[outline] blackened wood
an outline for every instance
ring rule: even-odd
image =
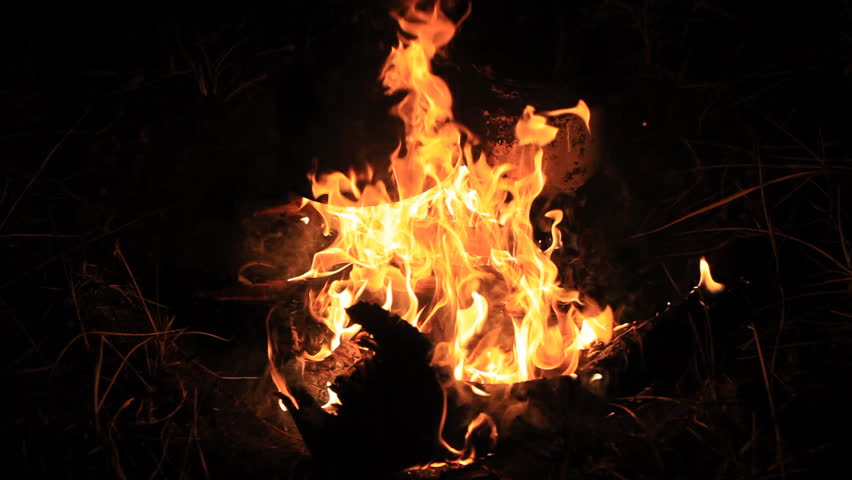
[[[622,328],[608,345],[589,351],[576,377],[547,378],[508,386],[482,386],[494,394],[488,398],[461,394],[470,388],[460,382],[447,389],[447,413],[443,437],[460,448],[469,422],[479,412],[487,413],[501,429],[496,456],[546,465],[548,458],[564,457],[566,451],[576,458],[588,458],[618,439],[619,432],[600,428],[613,411],[608,402],[617,397],[633,395],[650,386],[659,394],[691,386],[683,380],[690,369],[701,370],[695,378],[710,376],[715,368],[721,368],[740,335],[748,312],[740,286],[714,297],[695,289],[680,303],[670,306],[652,319]],[[343,402],[336,416],[324,412],[305,388],[293,389],[301,408],[291,411],[315,460],[318,475],[327,479],[354,474],[384,474],[444,459],[445,452],[438,447],[438,431],[444,399],[440,384],[448,384],[448,373],[430,366],[432,344],[416,328],[377,306],[361,302],[348,310],[351,319],[369,333],[374,356],[365,356],[348,375],[338,376],[332,387]],[[505,416],[509,406],[520,406],[515,415]],[[488,451],[477,449],[479,456]]]
[[[695,390],[700,382],[720,371],[732,356],[733,349],[743,337],[750,310],[746,284],[737,284],[716,295],[709,295],[697,288],[679,303],[671,305],[652,319],[630,324],[618,331],[611,342],[605,346],[588,352],[578,374],[587,380],[598,374],[602,376],[599,386],[608,397],[619,397],[634,395],[651,386],[656,393],[667,394],[675,391]]]
[[[348,310],[351,320],[373,336],[376,350],[374,355],[363,359],[349,376],[339,376],[332,386],[342,402],[335,415],[327,414],[304,388],[294,388],[293,393],[300,405],[299,410],[283,395],[282,400],[291,412],[314,459],[317,478],[336,478],[353,475],[377,475],[398,471],[407,467],[429,462],[437,446],[438,430],[443,403],[443,395],[434,371],[430,366],[432,344],[413,326],[375,305],[359,303]]]

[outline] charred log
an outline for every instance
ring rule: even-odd
[[[567,451],[580,462],[605,449],[622,434],[617,428],[606,428],[613,400],[651,389],[657,394],[696,389],[701,378],[705,378],[724,368],[745,328],[746,315],[744,286],[737,286],[722,294],[710,297],[695,289],[680,303],[670,306],[652,319],[621,328],[608,345],[589,351],[576,376],[541,379],[512,385],[480,385],[489,396],[471,395],[469,385],[453,382],[449,373],[430,365],[432,345],[416,328],[377,306],[361,302],[348,310],[351,320],[363,326],[372,355],[365,355],[348,375],[338,376],[332,386],[342,402],[335,415],[325,412],[307,389],[293,389],[300,406],[298,410],[282,395],[313,456],[317,474],[323,478],[339,476],[342,472],[387,473],[446,459],[438,440],[442,436],[450,443],[481,454],[491,452],[524,465],[524,458],[546,466],[549,456],[564,458]],[[478,413],[486,413],[501,435],[496,451],[482,432],[465,437],[469,424]],[[442,411],[446,418],[441,430]]]
[[[747,284],[737,284],[718,295],[708,295],[696,288],[681,302],[669,306],[653,318],[642,322],[632,323],[620,329],[609,344],[588,352],[578,374],[588,382],[597,375],[602,376],[596,390],[609,397],[621,397],[634,395],[649,387],[659,394],[694,391],[702,380],[713,376],[722,371],[733,356],[735,347],[749,336],[746,328],[749,310]]]
[[[336,478],[345,472],[377,475],[397,471],[413,465],[425,463],[434,457],[443,402],[443,395],[434,370],[430,366],[432,344],[410,324],[374,305],[359,303],[348,310],[351,319],[372,336],[372,348],[376,354],[363,358],[350,375],[337,377],[332,387],[342,402],[335,415],[325,412],[305,389],[294,389],[293,393],[299,403],[298,410],[286,396],[281,397],[294,419],[313,457],[316,475],[320,478]]]

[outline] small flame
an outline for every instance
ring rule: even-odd
[[[723,291],[725,287],[724,284],[716,282],[712,277],[710,267],[705,257],[702,256],[699,264],[700,278],[698,285],[699,287],[703,287],[708,293],[715,294]]]
[[[492,418],[484,412],[480,412],[468,425],[464,438],[464,444],[461,450],[454,448],[441,439],[442,445],[457,458],[453,459],[448,462],[441,462],[429,464],[429,467],[445,466],[448,463],[464,466],[473,463],[476,457],[476,449],[471,441],[472,435],[479,427],[487,428],[489,439],[492,445],[496,443],[498,436],[497,426]]]
[[[343,405],[336,393],[331,387],[331,382],[327,382],[327,386],[328,400],[321,408],[326,411],[330,413],[336,412],[336,406]]]
[[[469,386],[474,394],[481,396],[490,396],[491,394],[473,384],[469,384]]]

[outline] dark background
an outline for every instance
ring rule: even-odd
[[[149,476],[276,472],[287,479],[300,443],[272,430],[260,412],[270,401],[254,385],[217,379],[195,363],[230,376],[263,376],[265,304],[212,299],[235,285],[239,266],[259,256],[246,242],[250,214],[310,192],[305,175],[316,162],[321,170],[367,164],[385,165],[401,128],[387,113],[395,99],[385,97],[376,77],[396,34],[388,2],[317,1],[268,10],[233,10],[226,16],[141,13],[116,15],[82,9],[7,17],[3,29],[0,152],[0,312],[5,327],[4,366],[11,429],[6,450],[36,474]],[[737,385],[754,390],[741,437],[731,436],[728,451],[707,453],[691,467],[666,456],[662,470],[633,472],[635,476],[780,477],[773,426],[780,425],[787,477],[836,461],[847,444],[848,402],[844,392],[849,362],[850,229],[849,142],[852,72],[852,8],[848,2],[645,1],[641,2],[478,2],[435,69],[451,84],[457,117],[479,134],[484,131],[483,111],[520,112],[526,103],[545,109],[571,106],[581,97],[593,108],[595,136],[602,149],[599,172],[573,199],[570,229],[577,239],[576,280],[604,302],[623,309],[624,320],[646,318],[696,283],[698,257],[708,255],[718,281],[745,279],[753,285],[754,323],[767,357],[777,413],[771,418],[754,342],[743,337]],[[62,349],[84,329],[137,332],[150,327],[138,297],[148,297],[159,326],[207,331],[233,340],[225,346],[214,340],[181,337],[175,363],[126,367],[101,409],[92,406],[93,374],[106,385],[122,357],[96,339],[76,340],[60,359]],[[154,409],[181,404],[171,438],[165,422],[141,426],[130,419],[142,403]],[[651,235],[637,236],[717,202],[719,206]],[[735,199],[728,197],[765,181],[802,173]],[[448,4],[449,15],[458,17],[467,4]],[[134,345],[118,338],[115,351],[127,352]]]

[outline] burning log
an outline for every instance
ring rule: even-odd
[[[318,473],[329,478],[347,471],[387,473],[418,465],[443,465],[449,456],[456,458],[455,465],[464,465],[490,451],[500,457],[544,457],[572,452],[582,459],[614,440],[613,433],[600,427],[612,410],[610,403],[617,398],[634,395],[651,388],[656,395],[698,387],[684,380],[691,369],[701,369],[700,378],[712,374],[713,369],[722,366],[744,327],[744,286],[737,286],[720,295],[709,296],[696,287],[682,302],[671,306],[652,319],[622,327],[608,345],[590,349],[576,375],[534,380],[510,385],[477,385],[456,381],[445,367],[432,365],[433,346],[427,337],[407,322],[375,305],[360,303],[348,309],[349,317],[368,334],[358,338],[369,350],[348,374],[337,377],[330,388],[340,398],[334,414],[326,412],[305,388],[290,389],[299,404],[298,410],[288,397],[278,394],[294,418],[313,456]],[[463,442],[465,447],[456,450],[449,445]],[[501,439],[494,445],[498,430]]]
[[[350,375],[337,377],[331,388],[341,400],[335,414],[327,413],[305,389],[290,389],[299,404],[298,409],[286,395],[278,395],[292,414],[307,445],[314,457],[314,463],[321,478],[335,477],[344,471],[366,473],[394,472],[413,465],[425,463],[434,458],[443,404],[441,388],[430,364],[432,349],[430,341],[408,323],[374,305],[360,303],[347,310],[351,319],[371,335],[370,343],[373,354],[363,358]]]
[[[695,374],[691,378],[708,378],[723,368],[726,362],[732,358],[733,349],[746,335],[748,297],[745,293],[748,284],[739,284],[728,287],[724,293],[714,294],[700,287],[693,289],[682,302],[670,306],[650,320],[623,325],[609,344],[588,351],[578,374],[583,378],[600,375],[607,396],[621,397],[634,395],[651,386],[657,393],[666,394],[676,390],[692,390],[697,388],[686,374],[691,369]]]
[[[310,174],[314,200],[302,199],[297,209],[305,225],[317,225],[330,241],[313,254],[310,268],[287,282],[308,282],[305,306],[315,324],[327,329],[315,349],[302,348],[292,365],[305,370],[304,360],[318,365],[334,357],[336,351],[359,342],[370,347],[349,373],[311,385],[292,381],[275,364],[280,342],[270,334],[269,351],[272,375],[284,406],[291,411],[324,477],[347,471],[388,472],[447,458],[456,464],[469,464],[504,431],[504,445],[513,445],[514,431],[521,445],[557,424],[557,431],[572,431],[578,446],[594,432],[613,395],[633,394],[648,385],[673,388],[695,348],[712,354],[705,364],[712,368],[713,339],[709,316],[699,321],[703,306],[699,296],[645,324],[626,326],[612,342],[614,317],[611,307],[601,308],[561,279],[553,254],[561,248],[563,209],[544,212],[541,229],[551,229],[549,246],[536,241],[530,218],[534,202],[567,190],[573,173],[561,168],[569,157],[579,166],[579,147],[589,133],[590,109],[581,99],[573,108],[543,111],[527,106],[513,129],[515,140],[487,159],[467,130],[454,121],[451,93],[444,80],[431,72],[431,60],[450,41],[459,25],[444,14],[440,1],[421,11],[415,2],[407,2],[401,12],[393,12],[400,28],[398,45],[391,50],[380,76],[388,93],[406,93],[392,111],[404,122],[405,136],[391,156],[389,176],[377,175],[374,170]],[[564,135],[549,120],[568,115],[576,120],[562,123]],[[330,401],[321,408],[315,394],[327,387]],[[546,188],[547,176],[564,181]],[[335,415],[324,411],[338,398]],[[603,349],[588,350],[596,344],[610,344]]]
[[[551,256],[562,246],[560,225],[566,213],[555,208],[542,215],[550,230],[549,247],[537,243],[530,219],[533,204],[545,188],[544,147],[567,151],[576,137],[566,130],[557,142],[560,129],[547,121],[571,115],[575,131],[589,132],[590,108],[580,99],[575,107],[544,111],[527,106],[513,129],[515,140],[504,153],[491,160],[475,152],[478,142],[453,117],[451,93],[445,81],[430,71],[432,58],[449,43],[460,23],[447,17],[438,1],[425,11],[415,2],[406,2],[400,12],[392,12],[399,25],[398,45],[391,50],[380,76],[388,94],[406,93],[392,111],[403,121],[406,136],[390,159],[390,178],[372,170],[310,174],[314,200],[302,199],[295,211],[312,210],[316,221],[305,215],[304,225],[319,225],[329,242],[313,254],[310,268],[287,282],[311,282],[305,304],[312,318],[330,330],[319,350],[308,353],[302,358],[319,363],[356,335],[359,327],[351,322],[346,310],[360,300],[381,305],[429,336],[437,348],[432,362],[450,369],[452,380],[505,385],[575,372],[582,349],[596,340],[608,341],[614,317],[611,308],[588,308],[595,303],[589,298],[580,303],[580,293],[558,279],[559,271]],[[275,379],[281,393],[286,393],[286,381]]]

